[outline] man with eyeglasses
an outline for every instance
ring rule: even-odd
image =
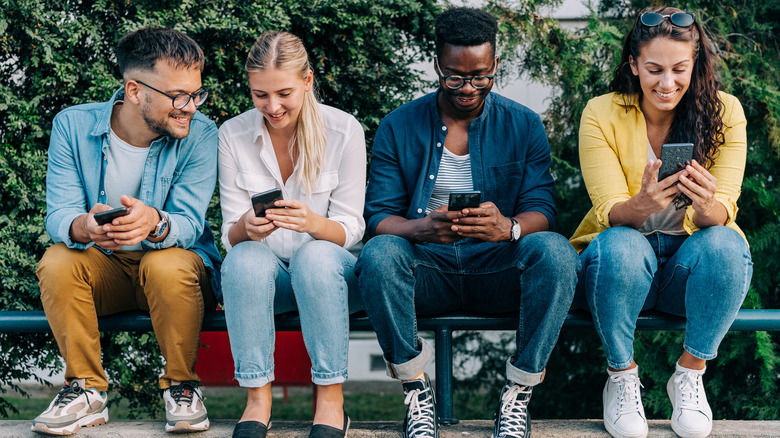
[[[37,271],[43,307],[65,362],[65,383],[48,408],[33,421],[32,431],[67,436],[82,427],[104,424],[109,420],[107,406],[108,381],[102,365],[97,316],[138,309],[148,312],[167,367],[159,380],[165,403],[167,432],[207,430],[209,422],[194,368],[204,310],[215,307],[219,292],[219,255],[205,216],[216,182],[218,135],[216,124],[197,111],[208,95],[200,80],[205,58],[197,43],[180,32],[164,27],[141,28],[123,37],[117,45],[117,59],[124,84],[108,102],[74,106],[59,113],[53,122],[48,159],[46,228],[54,243],[44,254]]]
[[[579,263],[575,251],[563,236],[550,232],[555,220],[550,148],[539,116],[524,106],[491,92],[499,60],[495,52],[497,24],[493,16],[475,8],[452,8],[441,14],[435,24],[437,58],[433,66],[439,77],[439,90],[396,109],[381,122],[374,141],[364,213],[371,238],[360,255],[357,267],[364,303],[384,354],[389,375],[403,382],[407,412],[403,428],[404,437],[438,437],[436,402],[424,367],[432,357],[431,348],[416,332],[416,316],[466,310],[487,313],[501,313],[520,309],[520,322],[516,336],[517,351],[506,363],[506,380],[496,412],[493,437],[526,437],[531,435],[527,408],[533,387],[542,381],[548,360],[573,297]],[[455,204],[459,197],[479,199],[475,204],[451,205],[450,194]]]

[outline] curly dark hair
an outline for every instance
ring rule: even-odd
[[[490,43],[494,57],[495,56],[498,27],[496,17],[480,9],[467,7],[457,7],[446,10],[435,19],[435,41],[437,56],[441,56],[446,43],[461,46],[475,46]]]
[[[638,20],[625,38],[620,61],[610,85],[611,90],[623,94],[627,101],[636,95],[641,98],[642,92],[638,76],[633,75],[630,65],[630,57],[637,59],[644,44],[656,38],[665,38],[675,41],[689,42],[692,46],[694,61],[690,85],[676,108],[673,120],[665,141],[667,143],[689,142],[694,144],[693,158],[707,168],[711,166],[720,146],[724,143],[724,124],[722,119],[723,105],[718,95],[719,83],[717,72],[717,56],[714,45],[710,41],[698,20],[688,27],[677,27],[667,20],[656,26],[645,26]],[[666,15],[685,11],[670,7],[652,7],[643,9],[642,13],[653,12]],[[685,195],[678,195],[674,203],[679,207],[691,204]]]

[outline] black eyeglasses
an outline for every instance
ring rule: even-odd
[[[487,87],[495,76],[494,74],[488,75],[482,75],[467,77],[456,75],[443,75],[439,66],[438,65],[438,57],[436,60],[437,74],[443,79],[446,86],[450,89],[458,89],[465,85],[467,81],[476,89],[483,89]],[[494,61],[494,67],[495,65],[495,59]]]
[[[652,27],[660,25],[667,17],[673,25],[680,27],[689,27],[695,22],[695,14],[691,12],[679,12],[668,15],[663,15],[658,13],[651,12],[647,13],[640,14],[640,21],[644,26]]]
[[[203,88],[194,94],[184,93],[180,93],[175,95],[171,95],[157,89],[137,79],[136,82],[170,98],[174,109],[181,109],[187,106],[191,99],[193,100],[195,106],[198,107],[204,103],[208,95],[208,91]]]

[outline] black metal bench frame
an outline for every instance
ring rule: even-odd
[[[463,312],[442,315],[418,317],[418,331],[433,331],[435,338],[436,393],[440,423],[453,424],[459,422],[453,416],[453,380],[452,337],[455,330],[516,330],[518,323],[518,312],[488,315]],[[43,311],[0,311],[0,333],[18,333],[51,332]],[[780,309],[741,309],[730,331],[780,331]],[[151,317],[141,312],[127,312],[119,314],[99,317],[100,331],[152,332]],[[637,322],[637,330],[684,330],[686,319],[657,312],[643,312]],[[593,329],[591,316],[584,311],[572,310],[568,314],[563,328],[576,329]],[[206,311],[202,331],[226,331],[224,311]],[[276,331],[300,331],[300,322],[297,314],[283,314],[276,317]],[[374,331],[368,319],[363,312],[350,318],[350,331]]]

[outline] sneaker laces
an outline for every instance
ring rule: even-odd
[[[433,436],[435,427],[433,422],[436,421],[434,411],[433,399],[430,386],[422,390],[418,389],[411,390],[406,394],[404,403],[409,406],[409,414],[410,420],[408,424],[410,437],[419,436]]]
[[[55,400],[55,406],[62,407],[67,405],[77,398],[83,393],[86,398],[88,406],[89,404],[89,398],[88,393],[90,392],[84,390],[79,384],[80,383],[74,381],[69,385],[65,385],[58,393]]]
[[[175,402],[179,405],[185,405],[187,406],[192,405],[194,397],[197,394],[196,389],[199,387],[196,383],[189,381],[179,383],[181,384],[173,386],[170,389],[171,396]]]
[[[524,434],[527,429],[526,419],[527,421],[527,409],[531,394],[531,387],[514,384],[510,386],[502,395],[501,411],[501,421],[499,427],[499,436],[518,434]]]
[[[680,409],[685,409],[699,411],[700,409],[699,389],[700,383],[700,375],[696,373],[686,371],[681,373],[674,378],[674,381],[678,388],[681,401]]]
[[[640,395],[640,387],[643,387],[638,376],[634,374],[615,374],[609,378],[615,383],[619,385],[618,392],[617,413],[620,415],[634,413],[640,411],[641,398]]]

